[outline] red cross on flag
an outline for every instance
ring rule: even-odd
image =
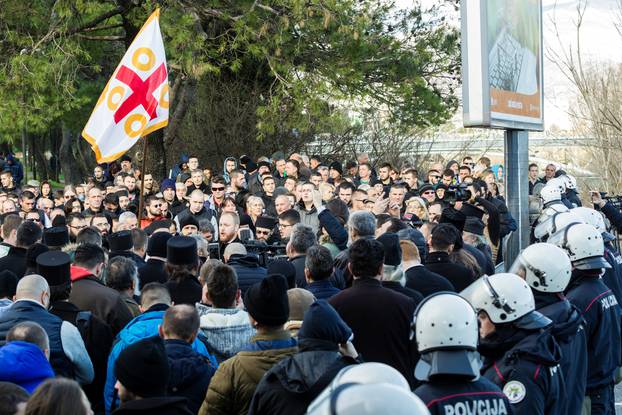
[[[91,144],[98,162],[109,162],[117,159],[133,146],[139,138],[168,124],[169,92],[165,52],[159,24],[159,8],[147,20],[130,46],[101,94],[91,115],[82,133],[83,137]]]

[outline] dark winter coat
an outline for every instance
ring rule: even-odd
[[[427,255],[425,266],[427,269],[444,277],[452,284],[457,292],[461,292],[473,282],[474,282],[474,278],[470,270],[463,266],[463,265],[450,262],[448,253],[444,252],[432,252]]]
[[[115,415],[138,414],[155,415],[192,415],[193,413],[187,408],[187,400],[182,397],[156,397],[130,401],[123,404],[116,410],[112,413]]]
[[[379,280],[371,278],[360,278],[353,281],[352,287],[344,290],[332,297],[329,301],[345,322],[352,330],[354,334],[353,344],[364,361],[380,362],[392,366],[402,374],[409,382],[411,386],[415,384],[414,373],[414,368],[416,361],[416,355],[413,342],[410,338],[410,329],[415,308],[414,302],[404,295],[383,287]]]
[[[170,292],[172,302],[177,305],[181,304],[185,304],[193,306],[197,303],[201,301],[202,295],[202,287],[195,275],[188,274],[176,280],[169,280],[166,285]]]
[[[233,267],[236,272],[238,279],[238,285],[243,297],[247,289],[248,289],[254,284],[259,282],[267,276],[267,272],[266,268],[260,266],[258,258],[253,255],[248,255],[244,256],[240,255],[232,255],[226,265]]]
[[[562,351],[561,367],[567,396],[565,413],[572,415],[580,415],[582,404],[586,392],[587,370],[588,366],[586,333],[584,328],[585,322],[579,310],[566,299],[555,294],[542,293],[534,291],[536,309],[553,321],[552,332]]]
[[[208,358],[199,354],[192,349],[192,345],[182,340],[165,340],[165,347],[169,362],[170,374],[167,392],[169,396],[175,396],[187,398],[188,409],[193,413],[197,413],[205,397],[210,382],[216,370]]]
[[[256,390],[248,412],[249,415],[286,415],[305,414],[308,406],[324,389],[341,369],[357,362],[353,359],[341,356],[336,350],[307,350],[296,354],[281,361],[266,373]]]
[[[415,308],[423,299],[423,296],[417,291],[407,287],[401,285],[400,281],[382,281],[382,287],[388,288],[404,295],[412,299],[415,304]]]
[[[82,311],[72,303],[65,301],[58,301],[50,305],[49,312],[77,327],[84,342],[88,354],[93,365],[94,373],[94,378],[92,383],[82,387],[96,413],[104,410],[103,399],[103,392],[106,379],[107,362],[108,356],[111,350],[113,341],[113,335],[110,327],[105,322],[89,311]]]
[[[473,414],[512,414],[512,409],[508,399],[499,387],[486,378],[481,377],[475,381],[457,376],[437,376],[430,381],[417,388],[414,392],[427,406],[431,415],[440,415],[464,413]],[[466,412],[462,411],[467,408]]]
[[[168,279],[168,275],[165,269],[165,262],[157,259],[149,258],[143,266],[138,269],[139,285],[139,289],[142,289],[147,284],[152,282],[156,282],[164,284]]]
[[[118,292],[111,288],[105,286],[103,282],[91,274],[88,270],[78,267],[71,267],[72,288],[69,301],[75,305],[78,309],[91,311],[94,315],[98,317],[109,325],[114,336],[134,317]]]
[[[25,248],[21,248],[13,246],[11,246],[7,255],[1,258],[0,259],[0,270],[9,270],[13,272],[17,277],[21,279],[24,275],[27,267],[26,260],[26,255],[27,251]]]
[[[406,281],[405,286],[421,293],[424,297],[426,297],[437,292],[446,291],[455,292],[455,289],[449,280],[441,275],[431,271],[421,264],[410,268],[406,270]]]
[[[333,296],[340,292],[341,290],[337,288],[328,280],[324,280],[314,281],[307,285],[305,289],[312,293],[317,300],[329,300]]]
[[[597,275],[589,275],[579,270],[573,270],[571,281],[566,290],[567,299],[580,310],[586,323],[585,327],[587,340],[588,360],[588,366],[587,389],[597,389],[614,383],[616,369],[620,366],[620,321],[621,311],[614,294],[602,281]]]
[[[509,328],[509,334],[501,334],[495,333],[490,337],[481,341],[479,348],[480,352],[484,358],[484,364],[481,370],[482,374],[502,389],[508,397],[516,415],[564,415],[566,395],[562,373],[559,364],[561,360],[561,350],[551,333],[550,326],[544,329],[531,331]]]

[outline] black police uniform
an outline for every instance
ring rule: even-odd
[[[617,250],[610,242],[606,242],[604,256],[605,260],[611,265],[611,269],[606,269],[602,279],[606,286],[611,289],[619,304],[622,304],[622,258]]]
[[[482,340],[479,348],[485,359],[482,369],[482,374],[503,390],[512,405],[515,415],[565,415],[563,402],[566,398],[565,388],[559,363],[561,359],[561,350],[551,333],[550,326],[548,328],[528,331],[511,327],[500,328],[488,338]]]
[[[608,414],[615,414],[613,388],[616,372],[621,360],[620,325],[621,310],[613,293],[602,281],[598,276],[598,272],[591,271],[573,270],[571,281],[566,291],[567,299],[581,311],[586,323],[587,348],[590,352],[588,356],[588,371],[586,395],[591,398],[591,415]]]
[[[565,413],[572,415],[580,415],[586,389],[588,361],[587,354],[587,342],[585,328],[585,322],[579,310],[560,294],[545,293],[534,291],[536,310],[553,321],[553,325],[551,331],[562,351],[562,359],[560,363],[563,375],[567,396]]]
[[[432,415],[451,415],[466,414],[491,415],[514,414],[513,410],[509,401],[500,388],[484,377],[474,380],[469,379],[465,377],[452,375],[439,375],[433,377],[430,381],[422,385],[415,390],[415,394],[423,400]]]

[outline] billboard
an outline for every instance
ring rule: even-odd
[[[509,128],[541,131],[543,127],[543,88],[542,11],[541,0],[461,0],[462,60],[464,126],[469,127]]]

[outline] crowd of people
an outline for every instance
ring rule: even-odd
[[[124,155],[116,162],[96,166],[85,182],[54,189],[49,182],[19,184],[13,168],[0,174],[0,414],[383,414],[615,414],[613,390],[622,362],[621,322],[622,260],[606,224],[622,229],[622,213],[595,192],[590,195],[594,208],[582,207],[575,178],[550,164],[540,179],[538,164],[529,165],[530,194],[538,204],[532,227],[532,242],[511,265],[504,262],[503,240],[518,228],[504,200],[503,167],[484,156],[433,164],[428,168],[371,161],[365,153],[346,163],[298,154],[275,154],[270,157],[226,157],[221,170],[203,167],[196,156],[185,157],[159,182]]]

